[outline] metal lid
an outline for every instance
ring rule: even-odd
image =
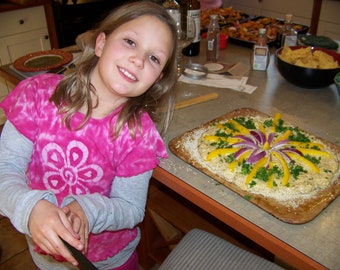
[[[203,65],[195,63],[191,63],[184,66],[184,68],[183,75],[193,79],[201,79],[206,77],[208,73],[208,68]]]

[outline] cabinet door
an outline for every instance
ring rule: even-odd
[[[42,6],[35,6],[37,7],[24,8],[16,10],[6,12],[2,12],[0,18],[0,25],[2,26],[0,30],[0,37],[3,37],[17,34],[35,30],[45,28],[47,27],[47,24],[45,16],[44,7]]]
[[[44,29],[36,30],[2,38],[0,38],[0,64],[3,65],[8,64],[14,62],[18,58],[32,52],[48,50],[50,49],[50,42],[48,36],[48,32],[47,28]]]

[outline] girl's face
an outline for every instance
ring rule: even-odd
[[[169,58],[172,50],[171,32],[167,25],[155,17],[146,15],[123,24],[108,36],[102,33],[97,37],[95,49],[95,54],[100,58],[91,78],[91,82],[95,87],[99,97],[111,98],[123,100],[129,97],[139,96],[147,91],[151,85],[161,78],[163,69]]]

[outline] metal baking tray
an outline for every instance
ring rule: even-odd
[[[218,21],[221,28],[227,26],[233,25],[243,21],[251,18],[251,16],[243,12],[238,10],[234,10],[233,8],[229,7],[227,8],[220,8],[205,10],[201,12],[201,32],[206,32],[209,25],[210,20],[209,15],[215,14],[218,15],[219,19]]]
[[[232,43],[247,47],[252,48],[256,41],[259,28],[267,28],[267,37],[268,39],[267,44],[270,46],[274,46],[277,41],[277,33],[278,29],[284,25],[284,19],[273,18],[264,16],[259,16],[251,18],[242,21],[238,24],[223,26],[220,31],[225,33],[229,36],[228,41],[233,42]],[[294,28],[298,34],[304,34],[309,31],[309,27],[298,23],[293,23]],[[249,30],[245,32],[241,29],[246,29]]]

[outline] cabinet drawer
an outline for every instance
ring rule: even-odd
[[[12,35],[20,33],[34,30],[42,28],[46,28],[47,26],[45,15],[44,8],[43,6],[35,6],[37,7],[26,8],[12,11],[4,12],[0,13],[0,25],[3,25],[0,29],[0,37]]]
[[[0,39],[0,65],[8,64],[14,62],[17,58],[32,52],[50,50],[50,41],[48,37],[48,32],[47,28],[42,28],[44,29],[40,29],[19,34],[15,35],[8,36]]]

